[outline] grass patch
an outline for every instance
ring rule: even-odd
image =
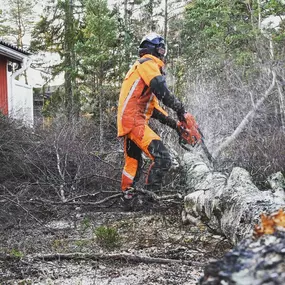
[[[95,234],[97,243],[102,247],[107,249],[110,250],[120,247],[121,243],[121,238],[116,228],[104,226],[99,226],[99,227],[95,229],[94,234]]]

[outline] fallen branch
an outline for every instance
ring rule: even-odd
[[[105,198],[99,201],[95,202],[78,202],[73,200],[75,199],[70,199],[67,201],[55,201],[44,199],[33,199],[28,201],[28,203],[39,203],[39,202],[44,204],[63,205],[72,205],[79,206],[77,205],[88,206],[96,206],[101,205],[108,201],[121,197],[123,195],[120,193],[118,193],[111,196]]]
[[[144,189],[139,188],[135,190],[137,191],[136,192],[146,195],[150,196],[153,200],[158,201],[160,201],[172,199],[177,199],[182,200],[183,198],[183,196],[181,194],[177,193],[168,195],[160,196],[156,194],[155,193]]]
[[[75,252],[77,253],[69,253],[43,254],[39,255],[27,256],[30,261],[39,261],[46,260],[44,261],[67,260],[121,260],[129,262],[138,263],[144,263],[151,264],[149,263],[166,264],[181,264],[190,266],[194,266],[203,267],[204,263],[194,261],[171,259],[156,257],[143,256],[132,254],[123,253],[105,254],[94,254]]]
[[[104,207],[103,204],[110,201],[121,197],[122,196],[121,192],[118,193],[112,191],[108,192],[106,191],[103,193],[116,193],[116,194],[107,197],[103,199],[96,202],[92,202],[76,201],[78,199],[90,197],[95,197],[99,194],[100,194],[104,192],[100,192],[92,194],[80,195],[69,199],[64,201],[56,201],[36,198],[25,201],[26,203],[33,204],[37,204],[62,205],[83,206],[95,206]],[[149,196],[153,201],[158,202],[167,202],[175,200],[183,201],[183,197],[182,195],[178,193],[161,196],[158,195],[153,192],[143,189],[136,189],[136,193],[137,192],[141,194]]]

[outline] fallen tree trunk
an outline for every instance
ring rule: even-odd
[[[190,193],[184,198],[185,206],[182,215],[182,219],[184,223],[190,222],[195,223],[201,221],[206,224],[217,233],[223,235],[235,244],[245,238],[252,236],[255,224],[259,223],[261,213],[272,213],[281,208],[285,209],[285,197],[284,190],[276,180],[284,179],[283,177],[275,178],[271,181],[271,185],[274,189],[267,191],[261,191],[252,183],[250,175],[245,169],[235,167],[230,174],[224,174],[219,172],[215,172],[204,162],[202,157],[200,157],[196,154],[188,152],[184,156],[186,175],[186,184]]]

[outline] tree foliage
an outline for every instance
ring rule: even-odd
[[[35,17],[33,16],[34,12],[33,8],[35,4],[35,0],[5,0],[6,5],[1,13],[5,14],[2,20],[6,24],[2,28],[2,35],[9,39],[13,39],[13,43],[15,43],[17,47],[23,48],[28,46],[24,42],[24,37],[29,35],[34,24]]]
[[[88,0],[86,3],[85,26],[82,30],[82,36],[81,40],[77,42],[77,54],[80,59],[80,67],[82,71],[82,76],[85,77],[92,75],[98,80],[101,85],[104,80],[110,79],[115,72],[116,68],[117,54],[116,55],[117,47],[117,28],[115,19],[107,7],[107,1],[103,0],[98,0],[94,1]]]
[[[76,86],[77,68],[75,50],[75,45],[77,41],[81,36],[81,24],[80,19],[82,6],[79,4],[75,6],[73,2],[69,0],[63,0],[65,1],[58,0],[54,5],[52,0],[49,5],[47,5],[40,20],[36,25],[33,31],[33,40],[31,44],[31,47],[34,52],[41,51],[56,53],[61,57],[61,62],[54,67],[53,72],[53,76],[64,72],[65,80],[65,91],[63,100],[64,104],[64,108],[67,118],[76,117],[79,112],[79,97]]]
[[[204,65],[209,59],[219,65],[226,59],[234,59],[242,64],[246,63],[252,56],[255,52],[255,41],[258,31],[255,17],[248,8],[246,2],[238,1],[208,1],[198,0],[189,4],[185,13],[185,23],[183,31],[183,37],[185,40],[183,48],[186,55],[190,55],[194,60],[193,64]]]
[[[7,35],[8,28],[9,27],[5,24],[6,20],[3,14],[3,10],[0,9],[0,37],[2,37],[6,35]]]

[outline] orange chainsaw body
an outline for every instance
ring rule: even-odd
[[[191,114],[187,113],[184,114],[185,121],[179,121],[177,124],[179,131],[180,131],[182,143],[187,144],[194,146],[198,143],[201,143],[202,139],[202,137],[199,131],[198,125],[195,119]]]

